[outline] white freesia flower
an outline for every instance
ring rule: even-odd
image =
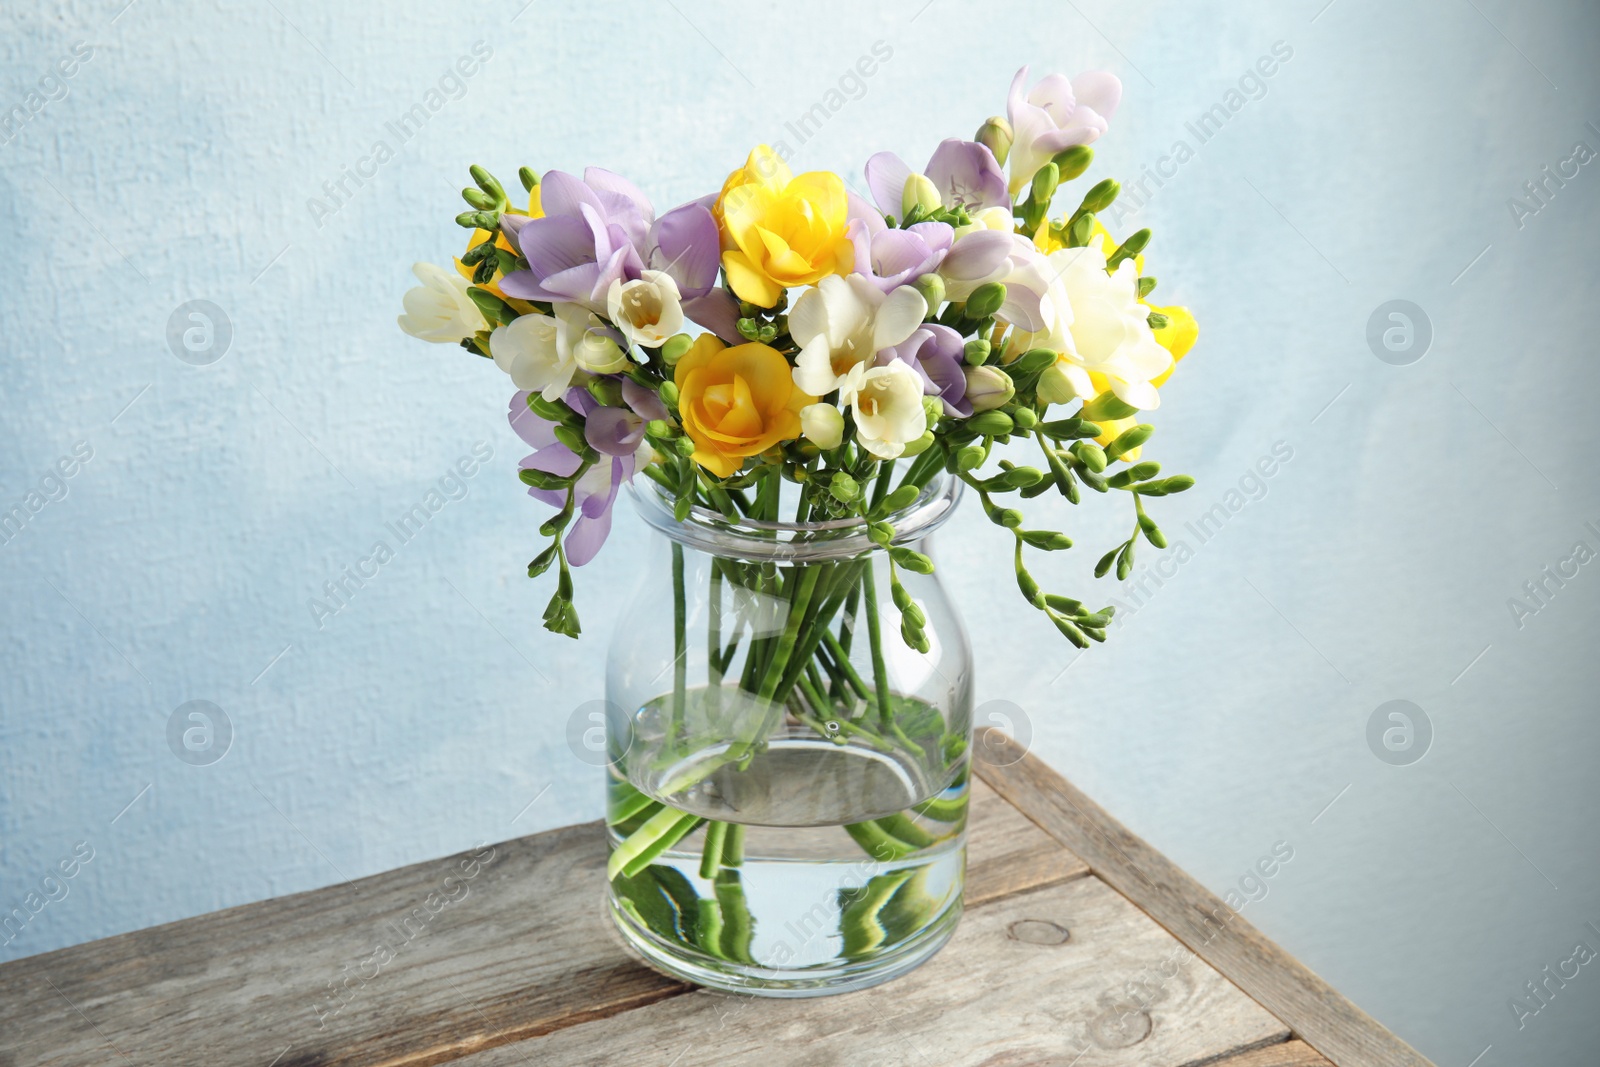
[[[1105,252],[1093,246],[1058,250],[1046,258],[1045,287],[1040,300],[1041,328],[1030,332],[1019,329],[1010,340],[1011,351],[1019,353],[1037,347],[1057,351],[1057,362],[1042,373],[1037,386],[1039,397],[1051,403],[1064,403],[1074,398],[1089,399],[1098,394],[1093,376],[1100,376],[1119,399],[1141,410],[1159,407],[1159,394],[1152,380],[1172,366],[1172,355],[1156,341],[1147,319],[1150,309],[1137,301],[1137,269],[1132,260],[1124,260],[1114,273],[1107,274]]]
[[[840,396],[852,405],[857,429],[857,441],[879,459],[892,460],[898,458],[910,443],[922,437],[927,428],[927,410],[923,403],[923,387],[921,377],[907,364],[896,359],[885,366],[857,367],[849,376]]]
[[[797,299],[788,317],[791,338],[801,347],[793,374],[796,385],[804,392],[820,398],[838,388],[853,368],[870,363],[877,352],[905,341],[920,325],[928,310],[926,299],[911,286],[901,286],[886,295],[860,273],[847,276],[828,275]]]
[[[626,357],[619,346],[605,331],[601,319],[577,304],[560,303],[555,306],[555,317],[537,314],[524,315],[494,330],[490,338],[490,350],[496,365],[508,374],[518,389],[537,391],[547,400],[555,400],[569,387],[578,372],[612,373],[626,366]]]
[[[844,425],[843,413],[834,405],[826,403],[817,403],[802,407],[799,416],[802,436],[824,451],[836,449],[842,441]]]
[[[674,279],[663,271],[643,270],[639,278],[631,281],[616,279],[611,282],[607,297],[607,309],[611,320],[631,343],[649,347],[658,347],[682,329],[684,320],[680,291]]]
[[[468,282],[458,274],[432,264],[419,262],[413,265],[413,273],[422,284],[407,291],[402,299],[406,312],[398,317],[398,325],[405,333],[423,340],[438,343],[456,343],[486,328],[487,324],[481,312],[468,295]]]

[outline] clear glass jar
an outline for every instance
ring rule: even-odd
[[[951,936],[962,909],[973,680],[970,646],[961,620],[937,577],[895,566],[858,518],[794,524],[730,520],[698,507],[681,523],[655,484],[640,478],[631,489],[638,511],[658,534],[635,599],[618,626],[607,659],[610,904],[622,935],[655,967],[703,986],[774,996],[813,996],[862,988],[904,973],[932,955]],[[961,482],[939,473],[908,508],[887,517],[897,530],[892,543],[927,553],[927,540],[959,502]],[[921,640],[903,635],[901,606],[922,619]]]

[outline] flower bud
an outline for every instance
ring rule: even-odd
[[[1014,139],[1014,132],[1008,120],[1001,116],[993,116],[985,121],[976,134],[974,139],[989,149],[999,164],[1003,166],[1006,162]]]
[[[916,208],[921,208],[924,214],[934,211],[942,207],[942,199],[938,189],[930,179],[923,175],[913,174],[908,179],[903,190],[901,204],[902,217],[908,215]]]
[[[848,472],[838,471],[833,476],[829,484],[829,491],[835,498],[844,503],[848,503],[852,501],[860,494],[860,485]]]
[[[980,338],[976,338],[966,342],[964,348],[964,362],[969,366],[976,367],[981,366],[988,361],[992,348],[990,341]]]
[[[939,396],[933,395],[925,395],[922,399],[927,424],[930,429],[943,417],[945,412],[943,400]]]
[[[965,313],[968,318],[978,320],[990,317],[1001,309],[1007,297],[1007,290],[1005,284],[1000,282],[989,282],[975,288],[966,301]]]
[[[985,366],[963,368],[967,384],[965,396],[972,406],[975,413],[990,411],[1008,402],[1014,394],[1015,386],[1010,376],[997,368]]]
[[[686,333],[681,333],[668,338],[662,345],[660,350],[662,359],[667,366],[674,366],[691,347],[694,340]]]
[[[1059,170],[1053,162],[1044,165],[1033,177],[1031,185],[1031,194],[1033,202],[1037,205],[1048,205],[1053,196],[1060,182]]]
[[[1085,214],[1099,212],[1110,206],[1120,191],[1120,184],[1113,179],[1108,178],[1093,186],[1082,200],[1078,211]]]
[[[1058,168],[1060,182],[1070,181],[1082,175],[1091,163],[1094,155],[1093,151],[1088,145],[1075,145],[1057,153],[1051,160]]]
[[[677,407],[680,397],[679,390],[674,382],[667,381],[662,383],[658,389],[658,396],[663,404],[669,407]]]
[[[935,440],[935,434],[930,430],[925,432],[922,436],[906,444],[901,456],[907,458],[919,455],[932,446]]]
[[[586,388],[592,397],[603,406],[612,407],[622,407],[623,399],[621,384],[615,379],[603,377],[597,377],[589,380],[586,384]]]
[[[519,179],[527,192],[531,194],[534,189],[541,183],[538,174],[526,165],[518,169]]]
[[[844,427],[844,418],[842,412],[832,404],[818,403],[802,407],[800,414],[801,434],[822,450],[832,450],[841,444]]]
[[[1017,428],[1024,431],[1032,430],[1039,422],[1038,414],[1032,409],[1025,407],[1019,407],[1013,415],[1014,422]]]
[[[998,436],[1010,433],[1014,426],[1013,420],[1001,410],[988,410],[975,414],[967,420],[967,428],[974,432],[987,435]]]
[[[924,298],[930,312],[934,312],[945,301],[946,289],[943,278],[937,272],[931,272],[921,276],[912,285]]]

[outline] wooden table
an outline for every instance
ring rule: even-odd
[[[1428,1063],[1039,761],[993,736],[1001,758],[980,768],[972,815],[966,914],[949,946],[911,975],[864,992],[802,1001],[771,1001],[697,990],[646,968],[625,951],[603,910],[605,846],[600,823],[569,827],[315,891],[270,900],[20,960],[0,967],[0,1067],[52,1064],[238,1067],[609,1065],[652,1067],[755,1064],[950,1067],[1097,1067],[1103,1065],[1246,1067],[1386,1067]]]

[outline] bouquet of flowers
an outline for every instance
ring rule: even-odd
[[[612,781],[613,900],[673,973],[708,982],[707,959],[727,968],[751,963],[751,924],[781,929],[783,912],[751,907],[741,888],[745,825],[817,826],[828,818],[738,811],[739,784],[716,776],[749,769],[792,730],[903,760],[927,787],[890,805],[864,798],[831,819],[880,865],[837,891],[844,959],[863,961],[959,909],[959,876],[934,862],[963,840],[971,672],[933,698],[895,690],[889,675],[895,656],[930,654],[931,608],[906,588],[934,565],[895,525],[938,482],[962,482],[1008,539],[1020,594],[1077,647],[1104,640],[1113,609],[1042,589],[1025,555],[1072,548],[1064,532],[1029,527],[1020,504],[1045,493],[1123,495],[1133,507],[1130,534],[1099,557],[1094,574],[1129,575],[1139,541],[1166,546],[1145,502],[1192,486],[1140,455],[1154,428],[1139,420],[1198,334],[1188,309],[1148,302],[1157,280],[1145,273],[1146,228],[1117,241],[1097,219],[1120,192],[1115,180],[1098,180],[1054,214],[1062,189],[1085,175],[1122,92],[1112,74],[1052,75],[1029,87],[1026,67],[1012,81],[1006,116],[985,120],[971,140],[943,140],[920,173],[891,151],[875,154],[863,166],[870,203],[835,172],[793,174],[783,158],[761,145],[714,192],[659,215],[640,188],[609,170],[519,172],[525,205],[477,165],[457,223],[472,233],[453,270],[420,263],[399,324],[407,333],[490,358],[515,385],[509,422],[533,450],[520,464],[530,495],[552,507],[528,575],[558,575],[543,621],[554,633],[580,635],[571,569],[592,561],[606,539],[620,486],[636,477],[672,520],[757,529],[849,528],[865,532],[863,557],[795,565],[788,572],[738,554],[710,562],[704,595],[687,597],[683,545],[673,544],[673,692],[630,694],[617,735],[648,722],[650,751]],[[705,688],[686,683],[686,620],[706,610]],[[738,605],[776,604],[768,626],[723,609],[730,587]],[[884,561],[902,648],[879,623]],[[678,851],[705,827],[698,864]],[[868,633],[851,651],[858,611]],[[742,725],[711,728],[736,713]]]
[[[607,170],[519,172],[528,206],[514,206],[500,181],[476,165],[457,223],[473,232],[454,272],[419,262],[400,327],[423,340],[452,343],[493,361],[517,386],[510,423],[534,450],[520,468],[532,496],[558,509],[540,530],[551,542],[528,566],[531,578],[557,567],[557,588],[545,612],[546,628],[575,637],[580,633],[570,568],[591,561],[607,537],[619,486],[641,472],[674,495],[681,518],[694,506],[774,520],[778,478],[801,484],[795,517],[858,515],[890,551],[891,567],[931,568],[928,558],[892,546],[893,529],[880,518],[913,499],[933,471],[952,471],[977,493],[988,518],[1011,535],[1020,593],[1077,646],[1104,639],[1111,609],[1089,610],[1077,599],[1044,592],[1024,564],[1023,547],[1051,551],[1071,547],[1064,533],[1028,529],[1007,496],[1126,492],[1136,519],[1129,536],[1100,557],[1094,574],[1129,575],[1139,539],[1166,546],[1143,501],[1189,488],[1188,476],[1158,477],[1159,464],[1139,456],[1154,427],[1137,420],[1198,336],[1188,308],[1148,303],[1157,280],[1143,272],[1148,228],[1117,243],[1097,218],[1120,192],[1112,178],[1093,184],[1068,214],[1050,217],[1059,188],[1084,174],[1121,96],[1120,82],[1107,72],[1048,76],[1029,89],[1025,67],[1012,83],[1007,117],[990,117],[971,141],[947,139],[919,174],[892,152],[877,153],[864,164],[870,204],[831,171],[797,175],[767,146],[757,147],[717,192],[657,216],[648,198],[630,181]],[[1036,443],[1042,467],[1001,460],[997,472],[982,473],[994,446],[1017,438]],[[902,615],[902,634],[918,645],[915,608]]]

